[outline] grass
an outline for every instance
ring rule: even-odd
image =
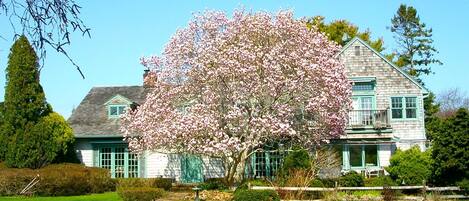
[[[31,201],[119,201],[121,200],[117,194],[116,192],[108,192],[110,193],[96,194],[87,195],[79,196],[75,196],[45,197],[20,197],[16,196],[12,197],[0,197],[0,201],[24,201],[22,200]]]

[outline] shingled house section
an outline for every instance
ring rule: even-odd
[[[108,110],[109,104],[122,105],[127,105],[126,99],[132,103],[141,104],[144,102],[146,95],[150,90],[149,88],[145,88],[141,86],[119,86],[117,87],[93,87],[80,104],[74,111],[68,120],[72,127],[77,138],[87,137],[109,136],[122,136],[119,130],[119,118],[109,118],[109,112]],[[105,104],[118,95],[123,99],[116,99],[114,103]]]
[[[128,145],[123,139],[120,129],[120,115],[126,111],[144,103],[146,96],[153,88],[146,86],[118,86],[116,87],[93,87],[72,114],[68,121],[73,129],[76,140],[76,153],[81,162],[87,166],[102,167],[110,170],[111,177],[155,177],[172,178],[178,181],[188,183],[201,181],[205,178],[218,177],[223,177],[223,172],[222,165],[219,160],[207,157],[199,157],[182,154],[170,154],[147,151],[139,156],[132,153],[128,150]]]

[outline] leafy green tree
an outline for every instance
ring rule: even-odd
[[[457,182],[461,181],[465,179],[469,179],[469,151],[467,151],[469,144],[469,112],[466,108],[461,108],[453,116],[446,119],[442,124],[438,134],[434,136],[432,147],[432,156],[435,161],[433,168],[432,180],[439,185],[453,185]]]
[[[1,110],[1,134],[3,147],[6,151],[2,156],[7,166],[23,168],[23,167],[36,168],[42,167],[54,161],[57,156],[64,153],[73,141],[72,131],[64,119],[58,114],[52,112],[51,106],[47,103],[43,89],[39,82],[38,58],[34,50],[25,36],[21,36],[12,46],[6,71],[6,80],[5,101]]]
[[[391,20],[390,30],[394,33],[394,37],[396,41],[401,49],[395,55],[397,59],[395,62],[399,67],[405,67],[406,71],[411,75],[418,77],[423,74],[427,75],[433,72],[429,64],[442,64],[442,62],[433,57],[438,52],[432,44],[433,43],[432,34],[432,29],[426,27],[426,24],[421,22],[416,10],[414,7],[401,4],[397,12]]]
[[[390,161],[390,165],[386,169],[389,173],[391,177],[395,181],[400,184],[413,185],[417,185],[422,184],[423,180],[427,181],[430,177],[431,173],[431,166],[433,162],[431,156],[431,152],[428,150],[423,153],[417,145],[413,147],[404,151],[398,149],[395,154],[391,157]]]
[[[326,34],[330,40],[334,41],[340,45],[343,46],[353,38],[357,36],[366,42],[378,52],[382,52],[384,49],[384,42],[382,38],[375,40],[371,40],[371,31],[367,30],[363,32],[360,32],[358,27],[350,22],[346,20],[337,20],[332,22],[328,24],[324,22],[325,17],[321,16],[316,16],[307,20],[307,26],[310,28],[314,26],[318,28],[320,32],[322,32]]]

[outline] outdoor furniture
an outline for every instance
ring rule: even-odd
[[[365,177],[369,178],[373,177],[377,177],[379,176],[381,171],[383,170],[382,167],[377,167],[373,165],[375,164],[366,164],[365,175]]]

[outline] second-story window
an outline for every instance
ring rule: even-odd
[[[372,91],[374,88],[374,84],[370,82],[357,82],[352,85],[352,90],[355,91]]]
[[[392,97],[391,100],[391,108],[392,118],[395,119],[402,119],[406,118],[409,119],[413,119],[417,118],[417,98],[415,97]]]
[[[109,117],[118,117],[123,114],[125,113],[126,107],[125,105],[110,105],[109,108],[109,113],[108,111]]]
[[[354,49],[355,56],[360,56],[360,46],[355,46]]]

